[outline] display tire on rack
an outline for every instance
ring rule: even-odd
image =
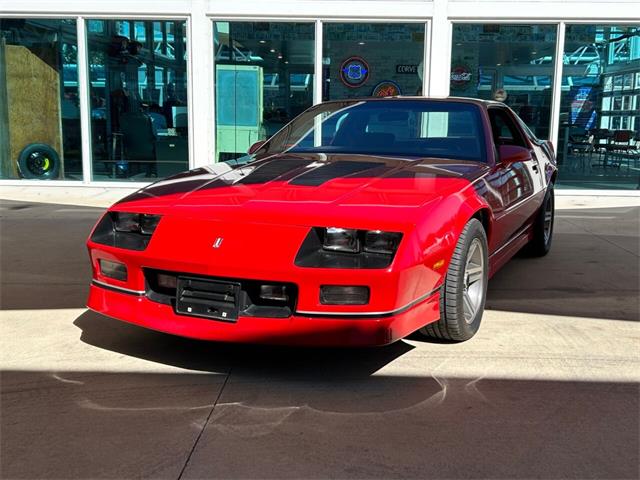
[[[20,153],[18,157],[18,167],[21,176],[26,179],[55,179],[59,177],[60,169],[60,158],[57,152],[50,146],[46,144],[34,143],[26,146]]]

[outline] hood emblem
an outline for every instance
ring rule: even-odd
[[[212,246],[213,248],[218,249],[222,245],[223,241],[223,237],[217,237],[215,241]]]

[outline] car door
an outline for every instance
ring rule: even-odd
[[[488,109],[494,145],[498,153],[501,145],[511,145],[525,148],[533,153],[531,158],[525,161],[517,162],[502,162],[497,153],[494,167],[490,177],[490,183],[499,200],[499,205],[494,210],[496,221],[495,233],[498,246],[503,245],[519,232],[531,219],[537,210],[536,193],[541,189],[541,169],[528,141],[509,110],[496,106]]]

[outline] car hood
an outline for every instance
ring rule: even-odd
[[[372,220],[376,220],[376,228],[385,228],[384,224],[413,223],[422,209],[444,197],[468,188],[473,181],[488,170],[487,165],[476,162],[446,159],[336,154],[282,154],[269,156],[235,168],[223,163],[189,171],[152,184],[121,200],[111,209],[229,221],[308,225],[322,225],[340,220],[344,226],[366,227]]]

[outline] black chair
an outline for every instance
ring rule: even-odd
[[[594,150],[593,137],[582,128],[572,127],[569,132],[568,147],[568,151],[575,157],[575,165],[574,169],[584,171],[590,157]]]
[[[124,154],[124,160],[131,162],[135,165],[147,164],[147,175],[152,176],[156,161],[156,138],[153,131],[152,119],[146,113],[135,113],[131,112],[122,114],[120,118],[120,129],[122,134],[122,138]]]
[[[634,131],[630,130],[614,130],[611,141],[607,146],[607,152],[612,154],[614,159],[612,165],[620,168],[623,162],[627,164],[627,171],[629,171],[632,158],[633,158],[633,151],[635,150]]]
[[[612,138],[613,133],[611,130],[602,128],[591,129],[590,133],[593,138],[594,151],[598,156],[598,163],[591,166],[596,166],[601,167],[605,166],[605,162],[607,150],[607,146]]]

